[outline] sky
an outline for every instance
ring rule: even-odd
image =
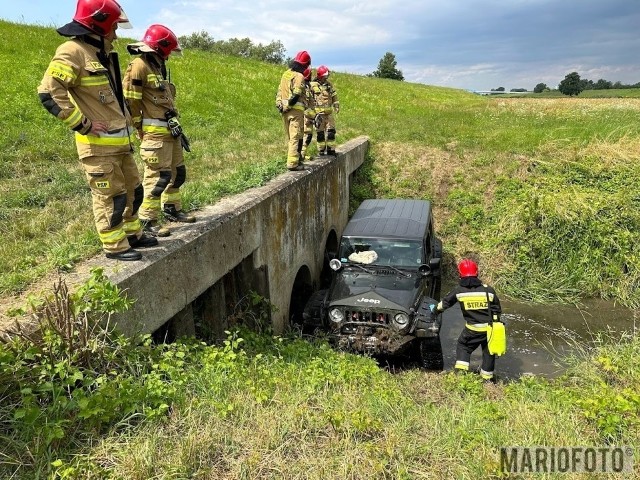
[[[300,50],[310,51],[313,66],[326,65],[333,71],[361,74],[372,73],[386,52],[393,52],[406,81],[473,90],[524,88],[531,90],[540,82],[554,89],[568,73],[575,71],[583,78],[595,81],[601,79],[628,84],[640,83],[640,0],[369,0],[365,1],[325,0],[319,2],[279,1],[207,0],[118,0],[133,24],[133,30],[120,30],[120,36],[139,39],[148,25],[159,22],[172,29],[179,36],[206,30],[215,40],[249,37],[254,43],[282,42],[290,57]],[[0,0],[0,18],[14,22],[58,27],[70,21],[75,12],[76,0],[36,0],[18,1]]]

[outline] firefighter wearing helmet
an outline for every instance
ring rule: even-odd
[[[334,114],[339,112],[340,106],[337,93],[329,78],[330,72],[328,67],[322,65],[317,68],[316,75],[316,80],[311,84],[313,93],[315,98],[316,112],[318,116],[317,128],[317,142],[320,155],[335,155],[336,139],[336,126]]]
[[[306,104],[306,108],[304,112],[304,125],[303,142],[301,154],[305,162],[309,161],[313,158],[308,153],[308,148],[312,140],[314,127],[316,119],[315,101],[311,86],[311,80],[312,72],[311,67],[307,67],[303,73],[305,89]]]
[[[167,236],[171,233],[160,221],[161,211],[168,221],[190,223],[195,222],[195,217],[182,211],[180,188],[186,180],[186,168],[184,162],[183,148],[189,152],[189,145],[180,125],[178,111],[175,104],[176,89],[170,78],[166,63],[170,55],[181,55],[182,51],[176,36],[167,26],[155,24],[147,28],[142,41],[127,45],[129,53],[136,56],[129,64],[124,76],[124,95],[133,117],[133,124],[141,140],[140,155],[144,163],[144,198],[140,211],[140,218],[147,233],[159,236]]]
[[[304,113],[307,108],[303,73],[311,63],[311,57],[307,51],[299,51],[291,63],[290,68],[283,73],[276,96],[276,106],[281,114],[288,146],[287,157],[287,167],[289,171],[304,170],[302,153],[304,122]]]
[[[157,239],[144,234],[137,213],[142,201],[143,191],[133,153],[135,134],[123,96],[117,54],[112,51],[117,27],[131,28],[125,12],[115,0],[78,0],[76,11],[72,21],[57,30],[59,34],[70,39],[58,47],[37,90],[43,106],[74,132],[78,155],[91,190],[94,220],[106,257],[124,261],[138,260],[143,256],[135,249],[157,245]]]
[[[459,285],[453,289],[436,305],[431,306],[432,315],[436,315],[457,303],[460,305],[465,325],[457,341],[455,371],[465,372],[469,371],[471,354],[478,347],[482,347],[482,363],[480,371],[481,377],[487,381],[493,381],[496,356],[490,348],[490,334],[495,326],[503,326],[501,322],[501,305],[495,290],[490,286],[482,283],[478,277],[478,266],[472,259],[464,259],[457,265],[460,278]],[[497,354],[505,353],[502,351]]]

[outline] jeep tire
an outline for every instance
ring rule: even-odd
[[[323,289],[313,293],[305,305],[303,315],[303,326],[308,327],[321,328],[325,328],[327,324],[323,307],[323,302],[327,293],[327,289]]]
[[[421,368],[428,370],[442,371],[444,367],[443,352],[439,336],[435,337],[427,338],[420,338],[417,345],[417,360],[419,361]]]

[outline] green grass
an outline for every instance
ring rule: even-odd
[[[339,143],[364,134],[373,140],[368,166],[355,189],[358,196],[429,198],[434,201],[436,229],[443,240],[448,263],[465,254],[475,254],[481,261],[483,274],[507,295],[532,300],[574,301],[581,296],[603,296],[633,307],[640,305],[640,264],[636,245],[640,244],[637,186],[640,180],[636,165],[640,150],[640,100],[633,98],[588,99],[580,98],[506,98],[482,97],[460,90],[337,73],[332,76],[343,106],[337,119]],[[13,41],[0,43],[0,68],[11,72],[3,86],[6,123],[0,146],[0,190],[5,208],[0,211],[0,295],[19,293],[48,273],[73,268],[79,261],[101,251],[93,226],[89,193],[78,165],[72,135],[40,106],[35,91],[49,60],[61,39],[53,29],[0,22],[0,33]],[[183,191],[187,209],[194,209],[214,203],[222,197],[262,184],[285,170],[285,146],[280,118],[273,104],[273,96],[283,68],[254,61],[189,50],[184,57],[170,60],[171,73],[178,89],[178,103],[193,152],[187,159],[188,179]],[[124,38],[118,44],[123,70],[127,64]]]
[[[92,368],[79,369],[72,361],[49,364],[48,358],[34,358],[35,347],[26,348],[18,361],[0,346],[0,376],[15,372],[36,377],[50,374],[51,382],[41,388],[26,381],[0,407],[0,476],[19,479],[48,478],[146,480],[152,478],[245,479],[460,479],[499,478],[499,446],[572,446],[639,445],[640,379],[634,360],[640,352],[639,339],[629,337],[574,358],[575,366],[556,381],[527,377],[509,383],[483,384],[477,375],[433,374],[413,369],[394,374],[381,370],[372,359],[336,352],[321,341],[312,343],[292,337],[275,337],[243,331],[218,347],[195,343],[152,346],[148,342],[133,348],[122,338],[110,345],[90,342]],[[38,399],[39,406],[18,403],[20,399]],[[106,362],[104,374],[94,370],[101,362]],[[637,473],[607,478],[639,478]],[[565,478],[550,474],[535,478]],[[67,386],[77,378],[75,389]],[[596,478],[574,475],[570,478]]]

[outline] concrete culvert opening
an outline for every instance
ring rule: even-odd
[[[313,284],[309,268],[305,265],[300,268],[296,276],[292,289],[291,297],[289,305],[289,314],[290,326],[301,325],[303,319],[302,315],[307,301],[313,292]]]

